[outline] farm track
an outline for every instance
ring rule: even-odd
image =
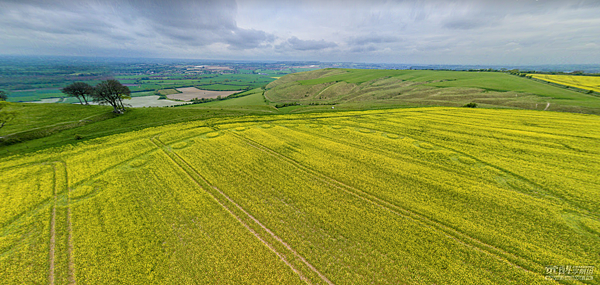
[[[150,140],[167,155],[174,164],[175,164],[191,178],[199,188],[203,190],[208,194],[225,210],[239,222],[262,243],[272,251],[305,282],[308,284],[312,284],[311,280],[299,269],[287,259],[287,255],[292,255],[299,260],[311,271],[318,276],[321,280],[327,284],[333,284],[328,278],[319,271],[303,257],[299,254],[288,244],[270,230],[217,187],[211,184],[201,175],[184,159],[176,153],[171,150],[157,138],[154,137]],[[289,253],[285,254],[279,251],[274,245],[269,242],[265,236],[269,237],[284,247]],[[249,222],[244,221],[242,217],[250,221],[264,232],[263,236],[251,227]],[[215,192],[209,191],[208,189],[214,190]],[[230,204],[229,208],[226,204]]]
[[[67,164],[63,161],[55,161],[54,164],[55,174],[58,173],[56,165],[60,165],[62,173],[64,171],[64,187],[66,187],[59,192],[61,193],[65,193],[67,202],[66,206],[67,210],[66,220],[67,236],[67,272],[68,284],[76,284],[75,273],[75,264],[73,254],[72,232],[71,211],[70,195],[71,189],[68,182],[68,169]],[[55,208],[53,208],[53,213],[52,218],[54,223],[55,215]],[[55,231],[51,234],[55,235]],[[56,185],[56,178],[55,183]],[[58,191],[55,192],[59,193]],[[54,274],[54,272],[51,273]]]
[[[56,209],[58,197],[57,185],[56,180],[56,173],[57,175],[56,165],[53,165],[53,169],[54,173],[53,182],[54,202],[52,206],[52,210],[50,230],[49,256],[49,273],[48,280],[50,285],[55,285],[55,245],[56,233],[55,229],[56,219]]]
[[[534,267],[543,267],[543,266],[525,258],[515,255],[493,245],[484,242],[459,231],[451,227],[391,203],[325,175],[311,169],[294,160],[276,152],[265,146],[257,142],[234,133],[234,136],[246,141],[249,145],[273,156],[294,166],[300,170],[322,181],[356,197],[385,209],[395,214],[409,219],[424,226],[442,233],[449,238],[473,249],[489,255],[515,267],[523,270],[543,277]]]
[[[55,185],[56,197],[51,197],[38,203],[29,210],[23,212],[6,222],[4,226],[0,228],[0,237],[3,236],[12,231],[25,219],[27,215],[37,215],[40,211],[49,207],[53,207],[53,213],[51,221],[51,226],[54,225],[55,217],[55,208],[58,204],[58,201],[61,196],[70,194],[71,189],[76,187],[102,175],[107,171],[121,166],[141,157],[156,151],[156,149],[152,149],[132,158],[121,161],[118,163],[102,170],[102,171],[90,176],[66,189],[59,190]],[[70,246],[70,250],[72,250],[72,236],[71,209],[70,205],[95,197],[99,192],[95,191],[91,193],[73,200],[68,196],[68,227],[70,235],[68,236]],[[42,162],[40,165],[47,165],[52,164],[56,176],[56,164],[64,164],[66,170],[66,163],[59,161]],[[7,169],[11,169],[21,167],[24,165],[28,165],[31,163],[27,163],[22,165],[8,167]],[[72,268],[74,277],[75,268],[73,264]],[[74,265],[74,261],[71,257],[73,263]]]

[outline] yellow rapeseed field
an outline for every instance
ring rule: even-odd
[[[589,90],[597,92],[600,92],[600,76],[586,76],[564,75],[538,74],[528,74],[534,78],[567,86],[575,87],[580,89]]]
[[[551,274],[547,266],[600,266],[600,163],[600,120],[597,116],[550,112],[456,108],[405,109],[216,119],[175,124],[111,136],[6,159],[0,167],[0,278],[2,284],[124,284],[433,284],[545,284],[560,276],[594,277],[588,283],[598,282],[597,272]]]

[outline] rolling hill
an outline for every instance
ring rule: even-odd
[[[562,111],[571,112],[600,114],[600,97],[550,85],[537,81],[500,72],[473,72],[414,70],[368,70],[346,69],[324,69],[287,75],[267,85],[265,97],[274,102],[287,103],[296,102],[300,104],[334,104],[344,106],[368,106],[372,105],[405,106],[462,106],[473,101],[483,107]]]

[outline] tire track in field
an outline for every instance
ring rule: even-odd
[[[208,194],[223,208],[239,222],[261,242],[272,251],[306,283],[311,284],[313,283],[298,269],[288,261],[285,255],[281,253],[271,244],[262,237],[252,228],[237,215],[215,195],[204,188],[195,176],[199,178],[204,183],[214,190],[227,201],[244,214],[247,218],[251,220],[274,239],[282,245],[311,270],[315,273],[327,284],[334,285],[331,281],[304,258],[294,250],[289,245],[260,222],[260,221],[250,214],[232,199],[219,189],[211,184],[192,167],[189,163],[176,153],[171,150],[163,143],[155,137],[150,140],[159,148],[183,171],[202,189]]]
[[[66,163],[62,162],[65,172],[65,185],[67,188],[67,229],[68,233],[67,240],[67,248],[68,268],[67,266],[68,274],[68,280],[69,284],[76,284],[75,273],[75,265],[73,253],[73,241],[72,237],[73,229],[72,231],[71,210],[71,188],[68,182],[68,169]]]
[[[424,226],[442,233],[447,237],[473,249],[489,255],[512,266],[537,275],[543,277],[545,276],[534,270],[530,269],[532,264],[543,267],[535,262],[505,251],[502,249],[482,241],[441,223],[404,208],[391,203],[325,175],[309,168],[255,141],[237,134],[232,134],[245,141],[251,146],[296,167],[300,170],[322,181],[358,198],[383,208],[395,214],[409,219]],[[514,262],[517,261],[522,264]]]
[[[66,162],[62,161],[54,161],[55,169],[56,169],[56,165],[61,165],[62,169],[64,172],[64,185],[65,189],[60,192],[65,192],[66,198],[67,216],[66,214],[67,232],[67,276],[68,284],[76,284],[75,273],[75,265],[73,253],[72,229],[71,214],[71,204],[70,199],[71,187],[69,187],[68,178],[68,170]],[[53,220],[54,218],[54,208],[53,210]],[[55,183],[56,185],[56,178]]]
[[[58,193],[57,189],[56,176],[57,174],[56,165],[53,164],[54,175],[53,180],[53,188],[54,200],[52,208],[50,231],[49,257],[49,274],[48,279],[50,285],[55,285],[55,245],[56,233],[55,229],[56,211],[57,201],[58,197],[57,193]]]

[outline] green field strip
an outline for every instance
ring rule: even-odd
[[[286,243],[241,207],[238,204],[216,187],[213,186],[203,177],[183,158],[171,150],[158,139],[153,137],[152,141],[158,147],[183,171],[193,180],[197,183],[198,187],[203,190],[208,194],[226,211],[232,216],[268,248],[274,253],[293,271],[305,282],[309,284],[318,283],[312,275],[316,274],[318,278],[328,284],[332,284],[324,275],[319,272],[309,263]],[[299,259],[314,274],[307,274],[306,269],[302,268],[297,268],[299,262],[293,262],[292,258]],[[281,246],[278,247],[273,244],[277,242],[290,252],[282,252]],[[255,224],[253,228],[249,225],[251,222]],[[212,191],[206,190],[211,188]],[[256,229],[258,226],[261,230]],[[230,204],[229,208],[226,204]]]
[[[484,242],[468,235],[440,222],[389,202],[363,191],[343,183],[331,177],[325,175],[307,167],[292,159],[274,151],[259,143],[243,136],[238,136],[253,146],[272,155],[274,157],[293,165],[304,172],[331,185],[340,190],[344,191],[388,210],[393,213],[410,219],[426,227],[442,232],[448,237],[456,240],[465,245],[490,255],[515,267],[542,276],[536,269],[544,266],[535,263],[522,257],[515,255],[493,245]]]

